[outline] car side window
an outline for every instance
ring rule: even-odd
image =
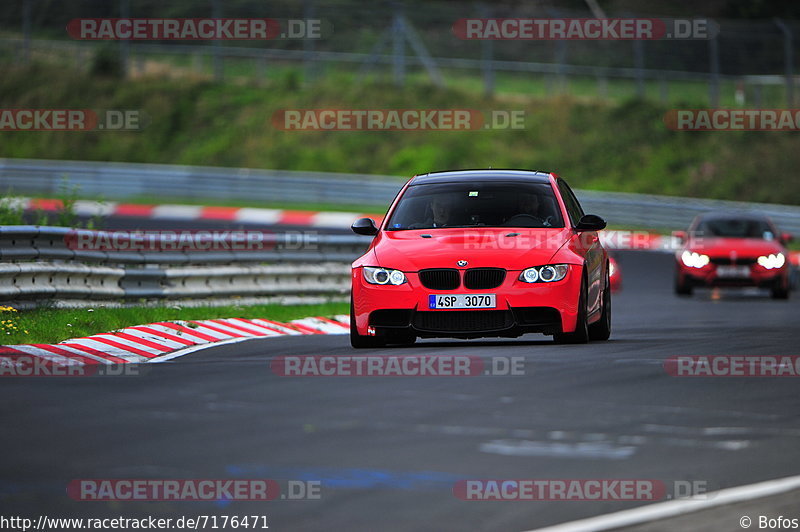
[[[562,179],[558,179],[557,184],[565,203],[571,223],[573,226],[577,224],[584,215],[584,212],[577,199],[567,183]]]

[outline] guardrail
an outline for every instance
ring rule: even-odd
[[[15,192],[52,196],[57,194],[64,180],[70,185],[78,185],[81,194],[119,199],[149,196],[178,200],[201,200],[205,199],[277,202],[323,203],[374,206],[378,210],[384,210],[405,182],[403,178],[391,176],[294,171],[123,163],[13,159],[0,159],[0,190],[11,189]],[[672,230],[686,228],[693,217],[700,213],[715,210],[761,211],[771,217],[781,230],[800,234],[800,206],[710,200],[668,196],[577,190],[577,194],[586,211],[602,216],[615,226]]]
[[[155,243],[150,251],[104,250],[88,249],[92,246],[81,246],[76,241],[79,235],[87,234],[93,242],[111,241],[119,233],[111,231],[100,231],[78,230],[61,227],[23,225],[19,226],[0,226],[0,261],[33,260],[64,260],[97,263],[143,265],[157,264],[162,265],[269,263],[291,263],[350,262],[366,249],[370,239],[361,236],[306,233],[300,242],[295,234],[260,232],[258,246],[250,249],[223,249],[211,251],[169,251],[177,245],[166,243],[166,236],[159,239],[165,243]],[[137,232],[125,231],[125,235],[131,236]]]
[[[366,249],[370,239],[353,235],[312,235],[299,245],[294,236],[276,233],[260,243],[268,249],[240,251],[101,251],[74,249],[70,243],[75,231],[67,228],[30,226],[0,226],[0,303],[33,306],[56,300],[96,301],[101,300],[180,299],[222,298],[236,296],[342,296],[349,291],[350,270],[349,263]],[[94,236],[111,236],[110,232],[79,230]]]
[[[33,193],[56,196],[66,183],[77,186],[82,194],[117,199],[133,198],[146,196],[187,200],[244,200],[256,202],[296,202],[386,206],[405,182],[402,178],[389,176],[270,170],[130,163],[13,159],[0,159],[0,191],[10,189],[17,193]]]

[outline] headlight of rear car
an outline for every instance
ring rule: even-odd
[[[565,264],[557,264],[553,265],[549,265],[533,267],[522,271],[518,280],[528,283],[547,283],[562,280],[566,275],[569,269],[569,266]]]
[[[376,267],[363,267],[363,272],[364,278],[369,284],[386,285],[400,285],[407,282],[407,279],[402,271]]]
[[[782,267],[785,263],[785,257],[781,252],[776,254],[771,254],[767,256],[760,256],[757,260],[758,264],[766,269],[777,269]]]
[[[686,250],[682,253],[681,258],[682,262],[688,267],[701,268],[709,264],[710,260],[707,255],[697,253]]]

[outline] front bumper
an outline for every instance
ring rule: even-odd
[[[690,286],[697,287],[757,287],[762,288],[787,287],[789,270],[787,265],[782,268],[769,270],[757,265],[749,265],[749,275],[741,277],[720,277],[717,273],[717,265],[711,264],[707,265],[702,268],[691,268],[684,265],[679,259],[677,265],[680,281]]]
[[[575,331],[582,272],[580,266],[570,266],[570,270],[563,280],[551,283],[525,283],[518,280],[519,271],[508,271],[503,283],[495,289],[471,290],[463,287],[453,290],[436,290],[425,288],[415,272],[405,272],[408,282],[400,286],[373,285],[365,282],[360,268],[353,268],[352,289],[355,323],[359,334],[380,336],[396,334],[413,334],[420,337],[476,338],[481,337],[514,337],[531,332],[550,334]],[[496,295],[496,309],[451,309],[429,310],[428,296],[432,294],[490,294]]]

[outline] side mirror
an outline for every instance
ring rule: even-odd
[[[687,241],[687,232],[683,231],[675,231],[671,234],[682,244]]]
[[[575,231],[598,231],[604,229],[606,226],[606,222],[600,217],[596,215],[591,214],[587,214],[582,217],[579,222],[575,227]]]
[[[351,227],[354,233],[361,235],[372,236],[377,234],[378,230],[376,226],[374,221],[370,218],[360,218],[353,223]]]
[[[785,245],[793,241],[794,239],[792,234],[790,233],[781,233],[780,236],[779,240]]]

